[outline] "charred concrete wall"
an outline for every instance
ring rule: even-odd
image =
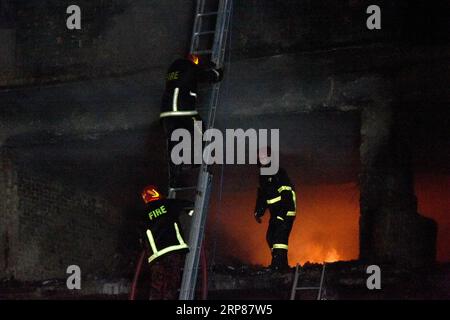
[[[405,121],[409,117],[393,107],[393,101],[389,98],[374,105],[364,108],[362,114],[362,125],[361,129],[362,141],[360,149],[361,161],[360,186],[361,190],[360,207],[361,211],[360,222],[360,258],[364,261],[371,263],[388,263],[411,267],[420,267],[433,264],[436,260],[436,247],[437,227],[436,222],[419,214],[417,210],[417,201],[414,191],[413,174],[410,144],[407,141],[412,131],[405,126]]]
[[[3,40],[7,38],[14,44],[3,47],[14,60],[7,63],[15,69],[15,77],[2,72],[0,85],[11,85],[25,83],[36,83],[94,77],[147,70],[156,66],[166,66],[175,56],[184,54],[189,44],[195,0],[133,0],[79,0],[75,2],[66,0],[34,0],[24,1],[2,0],[3,23],[0,27],[10,29],[13,35],[0,35]],[[431,10],[419,4],[414,4],[407,0],[397,1],[380,0],[376,2],[382,9],[382,29],[374,31],[366,29],[367,7],[373,3],[367,0],[350,0],[337,2],[332,0],[317,1],[281,0],[246,0],[234,2],[232,43],[231,48],[234,59],[242,59],[337,47],[366,45],[370,43],[426,43],[430,41],[446,42],[449,38],[448,31],[448,20],[444,13],[450,4],[443,0],[435,1]],[[76,3],[82,10],[82,30],[68,30],[66,26],[66,7]],[[422,12],[428,12],[423,17]]]
[[[162,65],[166,65],[178,55],[183,55],[187,48],[192,24],[194,1],[166,0],[137,1],[119,0],[84,0],[74,1],[46,0],[16,1],[4,0],[4,16],[15,23],[9,25],[12,35],[13,45],[2,47],[14,60],[8,59],[7,67],[14,69],[15,74],[5,74],[1,69],[0,85],[16,85],[90,78],[121,73],[127,73],[139,71]],[[81,8],[81,18],[82,24],[80,30],[70,30],[65,26],[68,15],[65,10],[74,3]],[[5,40],[7,36],[0,25],[0,39]]]
[[[1,205],[0,220],[1,229],[0,242],[1,253],[0,258],[0,278],[13,277],[18,280],[39,280],[66,277],[65,271],[69,265],[79,265],[84,275],[112,275],[119,265],[119,241],[123,219],[119,211],[103,199],[77,190],[67,182],[55,181],[55,177],[46,177],[44,174],[30,171],[14,161],[14,155],[3,148],[0,163],[3,170],[0,179],[0,201]]]
[[[0,151],[0,233],[0,274],[2,278],[8,274],[7,270],[16,266],[17,261],[14,260],[14,254],[10,254],[13,252],[17,252],[18,236],[18,220],[17,207],[18,203],[17,194],[16,173],[13,167],[13,163],[9,154],[3,147]]]
[[[285,115],[326,111],[361,111],[363,115],[361,157],[363,168],[361,179],[361,257],[376,260],[400,260],[407,263],[432,260],[434,226],[417,215],[409,165],[397,158],[402,154],[391,129],[398,123],[392,116],[397,106],[394,102],[407,97],[409,104],[427,107],[430,100],[448,105],[448,44],[448,33],[439,14],[422,19],[420,7],[412,8],[409,1],[380,1],[383,11],[383,30],[370,32],[365,27],[365,10],[370,1],[302,1],[246,0],[237,1],[233,20],[232,55],[225,79],[222,104],[217,120],[219,125],[257,127],[255,115]],[[17,17],[0,26],[1,53],[0,60],[2,85],[38,84],[34,87],[3,90],[0,94],[1,108],[0,143],[19,136],[31,137],[42,132],[59,137],[76,136],[87,144],[103,132],[116,132],[123,137],[125,130],[151,130],[154,146],[142,146],[142,134],[129,138],[140,142],[138,152],[152,151],[161,137],[156,127],[165,68],[174,57],[185,52],[191,28],[193,0],[133,1],[112,0],[79,1],[84,17],[82,31],[69,32],[65,27],[67,1],[20,1],[3,1],[11,6],[1,13]],[[23,278],[57,277],[65,274],[66,265],[79,263],[83,270],[101,273],[112,261],[119,236],[117,232],[122,222],[119,210],[67,180],[46,177],[39,170],[31,171],[12,160],[3,159],[0,192],[1,225],[0,252],[4,273]],[[145,154],[140,159],[148,162],[138,174],[150,170],[155,177],[165,163],[162,147],[156,156]],[[127,163],[129,152],[126,145],[122,149],[115,147],[92,168],[110,166],[112,171],[117,170],[106,157],[116,157]],[[69,156],[95,158],[98,154],[92,151],[81,152],[76,148]],[[429,39],[438,40],[440,47],[422,47]],[[291,139],[298,139],[298,127],[288,128]],[[44,82],[74,80],[81,81],[42,86]],[[395,79],[402,83],[396,92],[392,83]],[[410,238],[418,233],[431,235],[424,238]],[[407,76],[407,84],[397,76],[400,72]],[[302,152],[291,149],[286,141],[286,153]],[[123,183],[114,192],[123,193]],[[439,11],[442,6],[436,5],[433,11]],[[61,149],[68,150],[63,140]],[[432,82],[440,78],[438,86]]]
[[[0,40],[2,44],[0,48],[0,69],[2,74],[1,78],[8,79],[14,79],[15,77],[15,30],[10,28],[0,28]]]
[[[414,196],[411,192],[412,182],[411,171],[399,170],[404,163],[397,163],[398,152],[391,152],[388,142],[395,138],[391,130],[399,123],[391,117],[397,107],[394,102],[400,98],[409,96],[410,91],[405,88],[400,94],[394,91],[392,75],[382,74],[403,60],[404,68],[417,69],[408,65],[410,61],[419,60],[427,62],[427,50],[409,55],[386,53],[381,47],[378,51],[385,54],[374,58],[369,66],[365,62],[365,58],[353,59],[351,64],[343,56],[362,51],[345,51],[331,56],[325,53],[318,55],[297,54],[239,61],[232,64],[224,84],[224,95],[217,120],[218,125],[236,127],[266,127],[268,123],[259,123],[257,115],[283,115],[338,110],[343,111],[363,111],[363,121],[361,155],[363,168],[361,179],[361,257],[368,257],[376,262],[387,260],[407,264],[433,260],[433,228],[423,227],[416,210]],[[6,138],[20,134],[30,140],[34,133],[44,131],[54,135],[79,134],[79,138],[86,139],[92,134],[128,128],[145,128],[155,133],[158,129],[150,125],[157,123],[159,94],[163,86],[157,75],[164,72],[156,69],[151,74],[93,81],[80,82],[23,90],[14,90],[0,93],[9,107],[3,110],[3,119],[7,119],[1,133]],[[284,141],[284,152],[292,155],[303,151],[292,147],[297,145],[292,142],[302,133],[299,128],[292,127],[289,131],[290,141]],[[149,165],[145,169],[153,172],[165,165],[164,158],[147,155]],[[99,240],[89,235],[90,229],[86,228],[88,236],[82,239],[85,248],[89,248]],[[433,101],[443,96],[444,88],[434,86],[430,96]],[[105,230],[104,236],[112,241],[118,238],[116,229]],[[416,78],[410,80],[411,88],[420,88],[420,82]],[[443,82],[449,76],[442,67],[436,74],[441,74]],[[111,144],[111,149],[123,154],[130,153]],[[385,160],[373,168],[372,161],[380,158]],[[423,234],[428,240],[421,238],[410,238],[414,234]],[[104,263],[99,259],[99,270],[103,269]],[[440,56],[443,61],[448,58],[445,52]],[[103,167],[112,165],[106,158]],[[44,233],[55,229],[51,224]],[[142,145],[139,152],[144,153],[146,147]],[[408,100],[410,104],[417,104],[416,100]],[[369,221],[375,221],[377,226],[371,226]],[[83,193],[90,200],[93,195]],[[99,177],[94,183],[101,185]],[[124,191],[116,188],[117,193]]]

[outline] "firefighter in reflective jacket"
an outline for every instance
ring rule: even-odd
[[[296,196],[294,187],[289,178],[286,172],[283,168],[279,168],[278,172],[274,175],[260,175],[259,180],[259,185],[255,210],[255,218],[258,223],[261,223],[261,218],[268,208],[270,212],[270,216],[269,225],[266,236],[267,242],[272,253],[272,260],[270,268],[276,271],[281,271],[289,269],[288,260],[288,240],[296,215]],[[269,164],[265,153],[260,151],[258,159],[261,167]]]
[[[199,60],[198,56],[190,55],[185,59],[178,59],[172,63],[168,70],[166,78],[166,85],[162,100],[160,119],[168,141],[168,155],[170,160],[171,151],[176,143],[170,140],[173,131],[179,128],[183,128],[188,130],[192,133],[196,130],[202,131],[202,127],[194,125],[194,121],[201,119],[196,109],[197,91],[197,86],[199,82],[208,82],[212,83],[221,81],[223,76],[223,70],[212,65],[208,66],[201,66]],[[172,172],[176,175],[175,171],[181,167],[171,165]],[[169,181],[170,186],[174,185]]]
[[[181,270],[185,255],[189,249],[182,232],[179,221],[179,215],[184,212],[188,212],[192,216],[192,202],[178,199],[163,199],[155,186],[146,186],[141,194],[144,202],[143,215],[141,222],[141,227],[145,234],[143,236],[146,249],[148,253],[148,262],[150,265],[150,281],[149,296],[151,300],[176,299],[177,291],[179,289]]]

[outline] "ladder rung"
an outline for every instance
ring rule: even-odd
[[[201,55],[211,54],[212,52],[212,50],[199,50],[197,51],[193,51],[192,54]]]
[[[209,30],[211,31],[206,31],[198,32],[194,33],[194,36],[198,36],[205,35],[213,34],[216,32],[213,30]]]
[[[198,12],[197,17],[201,17],[208,16],[216,15],[219,13],[216,11],[214,12],[199,13]]]

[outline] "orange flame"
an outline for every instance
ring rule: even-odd
[[[341,260],[350,260],[358,258],[359,244],[358,240],[359,208],[359,190],[355,184],[344,184],[340,185],[314,186],[297,186],[297,216],[289,240],[289,261],[291,265],[298,263],[303,264],[307,262],[331,262]],[[222,205],[223,214],[219,215],[218,224],[223,238],[221,242],[226,243],[218,255],[229,256],[247,263],[265,265],[270,263],[270,251],[265,239],[267,228],[268,212],[265,217],[262,226],[256,223],[252,214],[255,198],[254,192],[236,195],[232,192],[225,196]]]
[[[359,250],[359,188],[355,183],[313,186],[297,185],[297,191],[298,207],[296,220],[289,241],[289,260],[290,264],[311,262],[315,263],[357,259]],[[257,224],[253,217],[255,190],[239,190],[245,187],[233,185],[229,190],[225,190],[221,207],[221,213],[216,221],[215,234],[210,237],[219,237],[216,259],[238,259],[245,263],[267,265],[271,262],[270,251],[265,240],[265,234],[267,230],[267,212],[262,225]],[[416,193],[418,200],[418,212],[434,219],[438,222],[438,261],[450,261],[450,217],[449,213],[450,185],[450,175],[416,175]]]

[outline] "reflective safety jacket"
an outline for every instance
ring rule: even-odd
[[[203,68],[186,59],[177,59],[169,68],[166,78],[166,87],[163,95],[161,109],[160,118],[172,116],[194,116],[198,114],[196,109],[197,89],[198,82],[217,82],[221,80],[222,71],[211,68]]]
[[[296,196],[294,187],[289,178],[286,172],[283,168],[279,168],[278,174],[272,175],[260,175],[259,180],[259,185],[255,210],[255,214],[258,218],[263,216],[267,208],[269,209],[272,217],[282,220],[287,217],[296,217]]]
[[[150,253],[148,260],[149,263],[161,256],[170,252],[180,250],[188,251],[188,246],[184,239],[184,237],[178,219],[180,214],[189,210],[193,205],[190,201],[186,201],[177,199],[163,199],[146,204],[143,210],[144,215],[142,223],[142,226],[145,232],[145,237],[148,242]]]

